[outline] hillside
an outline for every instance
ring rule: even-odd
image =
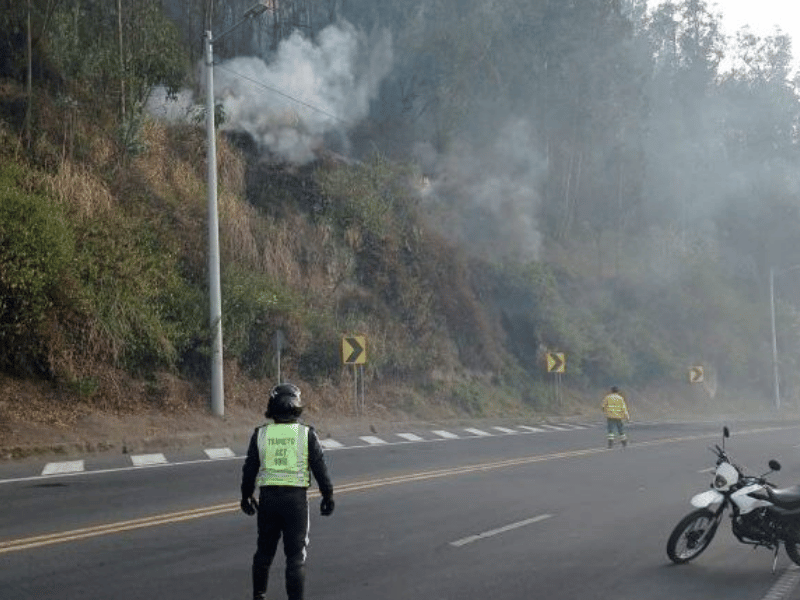
[[[651,19],[609,6],[511,2],[515,19],[488,18],[478,2],[447,30],[422,17],[409,30],[400,12],[383,15],[392,26],[369,35],[332,13],[307,36],[293,33],[287,20],[259,56],[245,56],[222,44],[216,96],[226,418],[216,421],[208,415],[211,347],[208,302],[205,119],[191,62],[198,52],[157,0],[143,0],[118,16],[116,7],[95,2],[8,4],[0,20],[0,344],[0,447],[70,439],[97,447],[136,428],[138,438],[207,428],[219,432],[259,418],[266,392],[279,376],[306,389],[310,419],[374,424],[387,421],[596,415],[596,399],[612,383],[625,388],[642,418],[772,412],[775,371],[780,371],[782,411],[798,410],[800,323],[792,297],[800,285],[788,275],[797,263],[799,146],[795,124],[800,108],[778,38],[730,52],[762,57],[764,64],[722,74],[713,59],[720,39],[680,45],[683,55],[664,60],[665,31],[689,41],[693,23],[713,18],[695,4],[669,5]],[[343,364],[342,339],[363,335],[368,359],[362,368]],[[567,358],[564,375],[548,372],[546,356],[557,351]],[[165,113],[172,97],[184,111],[178,119],[157,115],[153,103]],[[191,1],[182,15],[196,28],[200,5]],[[706,381],[689,385],[688,372],[700,365]],[[303,101],[281,90],[296,82]]]
[[[35,344],[19,337],[15,362],[6,354],[6,373],[0,394],[0,445],[8,449],[62,443],[99,449],[121,447],[126,439],[161,439],[201,432],[225,435],[248,428],[261,414],[266,393],[276,378],[273,337],[278,329],[287,340],[282,355],[282,377],[300,383],[309,397],[308,419],[334,423],[348,420],[373,425],[386,421],[572,416],[597,417],[596,398],[603,388],[582,375],[571,376],[572,362],[560,387],[560,403],[554,393],[554,375],[544,372],[544,330],[559,326],[546,320],[556,306],[575,314],[561,298],[557,281],[544,265],[526,267],[544,281],[539,290],[505,278],[498,267],[467,254],[425,225],[427,216],[409,189],[414,173],[375,156],[373,163],[348,163],[325,156],[301,169],[252,152],[245,140],[220,136],[220,216],[226,315],[225,420],[208,416],[207,363],[203,353],[205,249],[203,138],[199,128],[166,126],[150,120],[142,130],[143,152],[108,169],[115,143],[100,131],[80,123],[90,144],[76,158],[43,136],[41,153],[52,152],[50,164],[29,160],[6,125],[3,162],[4,184],[62,209],[62,225],[74,240],[72,265],[43,284],[52,297],[36,330]],[[631,389],[640,417],[680,415],[689,418],[722,410],[748,410],[711,401],[708,392],[675,385],[672,393],[646,389]],[[367,336],[369,359],[362,374],[365,402],[356,416],[351,367],[341,365],[339,338],[352,332]],[[193,303],[182,321],[175,301]],[[580,286],[580,277],[561,275],[569,286]],[[6,82],[6,106],[14,96],[14,84]]]

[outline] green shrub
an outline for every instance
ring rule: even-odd
[[[200,295],[181,277],[178,258],[151,227],[148,223],[138,219],[106,215],[101,218],[86,220],[76,232],[78,237],[77,254],[78,273],[87,319],[92,325],[96,347],[89,350],[134,373],[147,374],[159,369],[174,369],[181,352],[200,335],[207,320],[201,321]]]
[[[0,365],[11,370],[28,370],[31,364],[39,365],[37,370],[43,367],[44,351],[39,344],[39,331],[53,304],[53,298],[73,259],[74,251],[73,235],[60,206],[48,198],[25,191],[21,186],[25,175],[21,169],[4,164],[0,169]]]

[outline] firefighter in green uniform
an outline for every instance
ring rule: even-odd
[[[631,421],[625,399],[619,391],[618,386],[612,386],[609,393],[605,396],[602,402],[602,409],[607,421],[607,440],[608,448],[612,448],[616,432],[623,447],[627,446],[627,439],[623,421]]]
[[[320,442],[314,429],[298,422],[303,407],[300,399],[301,391],[292,384],[282,383],[271,390],[265,416],[275,422],[256,428],[251,438],[242,474],[241,491],[241,509],[250,516],[257,513],[258,535],[257,548],[252,565],[253,599],[265,600],[269,571],[281,536],[286,559],[285,582],[288,600],[302,600],[304,596],[304,575],[309,526],[309,509],[307,499],[307,490],[310,484],[310,473],[314,476],[322,497],[320,511],[323,516],[329,516],[334,510],[333,487],[328,475]],[[258,502],[253,496],[257,489],[259,494]]]

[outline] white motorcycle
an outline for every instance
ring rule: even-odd
[[[696,509],[681,519],[672,532],[667,543],[667,554],[674,563],[683,564],[695,559],[707,548],[714,537],[726,508],[730,509],[732,532],[739,541],[745,544],[774,550],[773,571],[776,565],[779,550],[782,543],[791,560],[800,566],[800,485],[782,489],[778,489],[765,478],[768,474],[780,470],[781,466],[774,458],[768,462],[770,471],[760,476],[745,475],[740,467],[732,462],[725,451],[725,438],[731,436],[728,428],[724,426],[722,445],[710,449],[717,455],[716,466],[710,490],[697,494],[691,499],[691,503]]]

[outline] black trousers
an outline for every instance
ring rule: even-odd
[[[253,558],[252,570],[253,592],[253,600],[265,600],[269,570],[274,558],[279,540],[283,537],[283,547],[286,559],[285,583],[288,600],[303,600],[304,592],[306,548],[308,543],[309,517],[307,494],[307,488],[286,486],[267,486],[260,488],[258,515],[258,535],[257,550]]]

